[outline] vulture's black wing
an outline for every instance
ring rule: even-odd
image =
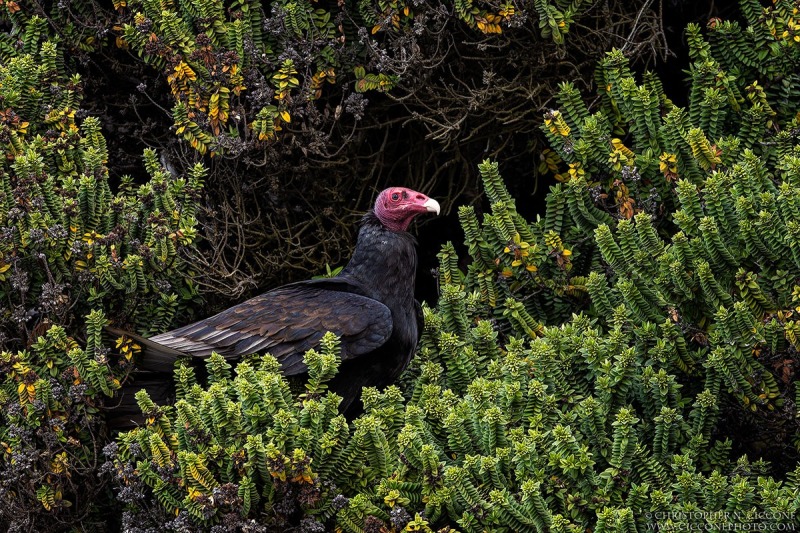
[[[342,360],[348,360],[370,352],[383,345],[392,334],[393,324],[391,313],[386,305],[361,294],[358,286],[346,280],[334,278],[296,283],[275,289],[230,308],[214,316],[150,338],[144,342],[144,367],[162,367],[158,358],[163,355],[163,367],[171,367],[176,355],[184,354],[199,357],[207,357],[214,351],[231,360],[247,354],[269,352],[281,362],[284,375],[295,375],[306,371],[302,356],[307,350],[316,346],[325,332],[330,331],[341,337],[342,347]]]

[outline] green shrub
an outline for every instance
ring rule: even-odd
[[[82,81],[78,75],[68,76],[60,48],[52,41],[39,42],[41,21],[32,20],[22,38],[24,51],[0,65],[0,235],[0,442],[0,489],[4,504],[0,510],[0,526],[18,530],[59,531],[79,523],[98,523],[98,501],[108,503],[106,484],[98,479],[99,451],[107,438],[100,410],[132,369],[132,346],[118,346],[122,355],[114,355],[103,345],[102,330],[110,318],[149,335],[168,328],[176,314],[183,314],[196,297],[184,251],[196,240],[195,213],[205,171],[199,164],[185,179],[171,176],[161,167],[154,151],[145,152],[144,163],[151,180],[137,188],[128,176],[121,177],[117,193],[112,192],[107,164],[108,153],[98,120],[81,111]]]
[[[799,441],[793,416],[796,391],[791,378],[797,359],[795,307],[800,264],[796,259],[797,235],[795,208],[800,180],[800,79],[797,75],[800,45],[795,39],[796,7],[790,2],[779,2],[764,11],[745,1],[742,9],[750,24],[745,30],[736,23],[711,20],[707,42],[695,24],[687,29],[692,59],[688,109],[677,107],[664,95],[659,80],[647,73],[639,86],[621,53],[611,52],[596,73],[602,99],[592,115],[571,86],[565,84],[558,98],[563,110],[547,113],[544,127],[560,157],[569,164],[565,183],[552,189],[546,223],[582,229],[581,236],[595,235],[579,252],[602,256],[604,268],[593,268],[586,281],[594,314],[607,323],[619,304],[624,302],[626,316],[641,328],[648,324],[671,324],[689,338],[696,355],[674,362],[674,371],[718,383],[711,391],[729,390],[752,415],[738,414],[760,430],[752,438],[757,445],[775,431],[783,437],[774,449]],[[591,197],[591,205],[580,207]]]
[[[62,531],[78,524],[101,529],[105,519],[99,513],[99,504],[109,504],[107,483],[97,478],[102,457],[99,452],[108,441],[99,407],[120,387],[119,376],[123,373],[102,343],[102,328],[107,320],[101,312],[93,312],[87,319],[87,345],[84,349],[58,325],[53,325],[26,350],[0,352],[0,369],[2,376],[0,387],[0,445],[3,449],[0,461],[0,491],[5,505],[0,513],[0,523],[8,530]]]
[[[199,164],[184,178],[172,176],[162,168],[154,151],[145,151],[144,164],[151,180],[137,188],[129,176],[121,176],[117,192],[112,194],[107,166],[108,154],[98,119],[81,115],[82,81],[78,75],[67,75],[59,47],[52,41],[31,44],[32,52],[16,56],[0,68],[3,109],[3,158],[0,169],[0,293],[4,305],[0,317],[0,329],[6,342],[21,344],[32,341],[35,324],[55,323],[69,327],[95,307],[103,307],[117,321],[134,323],[139,330],[150,333],[166,329],[176,311],[194,297],[191,274],[180,252],[196,240],[195,214],[206,170]]]

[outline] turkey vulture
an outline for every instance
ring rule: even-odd
[[[349,415],[359,412],[361,388],[367,386],[384,386],[397,379],[411,359],[422,331],[423,320],[420,305],[414,298],[415,276],[417,263],[416,240],[406,229],[415,216],[426,213],[440,213],[439,203],[418,192],[403,187],[394,187],[382,191],[377,198],[373,209],[364,215],[353,255],[348,263],[336,277],[293,283],[277,288],[234,306],[214,316],[147,339],[115,328],[108,328],[111,333],[130,336],[143,347],[135,389],[143,387],[163,401],[171,384],[174,363],[179,356],[190,356],[200,362],[215,351],[231,362],[251,353],[270,353],[280,362],[284,376],[296,376],[306,372],[303,356],[306,351],[316,346],[325,332],[332,331],[341,338],[341,364],[338,374],[329,387],[344,398],[340,409]],[[130,402],[132,391],[123,391],[122,404],[111,426],[119,428],[131,425],[130,412],[123,407]]]

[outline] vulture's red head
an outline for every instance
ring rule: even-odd
[[[405,231],[414,217],[424,213],[434,213],[438,215],[440,211],[439,203],[423,194],[407,188],[399,187],[394,187],[383,190],[377,197],[374,208],[374,213],[383,226],[392,231]]]

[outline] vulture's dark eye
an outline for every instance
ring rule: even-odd
[[[391,195],[391,199],[394,201],[395,201],[399,200],[400,196],[399,193],[394,193]]]

